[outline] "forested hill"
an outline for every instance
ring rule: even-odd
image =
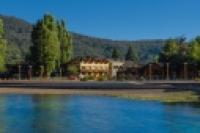
[[[164,44],[164,40],[150,40],[128,41],[115,41],[107,39],[103,39],[92,37],[86,36],[79,34],[75,33],[71,33],[72,37],[73,37],[74,49],[74,55],[77,56],[86,56],[105,57],[110,58],[114,47],[118,49],[121,53],[121,57],[122,59],[127,51],[129,45],[132,45],[138,52],[140,59],[141,62],[147,62],[152,60],[160,51]],[[21,19],[15,17],[1,16],[0,14],[0,18],[2,18],[4,22],[5,31],[5,35],[8,41],[9,46],[8,51],[8,56],[7,63],[15,63],[21,60],[23,61],[24,60],[26,55],[29,51],[29,47],[32,45],[31,38],[32,25],[29,23]]]
[[[104,57],[106,57],[110,58],[112,54],[113,48],[117,48],[120,52],[121,54],[121,58],[124,58],[125,54],[126,54],[127,50],[130,45],[138,51],[139,57],[140,58],[139,60],[143,63],[151,61],[155,58],[154,57],[158,55],[162,47],[164,46],[165,40],[160,39],[154,40],[149,40],[129,41],[115,41],[108,39],[102,39],[91,37],[81,35],[73,33],[73,37],[75,46],[75,54],[76,56],[89,55]]]

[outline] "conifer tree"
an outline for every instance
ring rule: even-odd
[[[130,45],[129,47],[125,58],[127,62],[128,61],[132,61],[137,62],[138,60],[138,55],[135,49],[134,51],[133,49]]]
[[[112,58],[115,59],[115,60],[120,58],[120,54],[118,50],[115,48],[114,47],[112,54]]]

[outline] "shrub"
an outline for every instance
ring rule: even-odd
[[[100,76],[98,79],[98,81],[104,81],[108,80],[108,77],[104,75],[105,76]]]
[[[89,75],[84,77],[80,80],[82,81],[86,81],[93,80],[95,79],[93,76]]]
[[[123,73],[121,73],[117,75],[117,80],[122,80],[122,81],[126,79],[126,75]]]
[[[78,75],[79,74],[79,70],[77,66],[75,65],[69,65],[67,68],[67,73],[70,75]]]

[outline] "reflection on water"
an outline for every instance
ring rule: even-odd
[[[197,133],[200,129],[200,110],[199,106],[183,105],[178,104],[174,105],[168,105],[155,102],[125,100],[111,97],[80,96],[48,95],[2,95],[0,98],[0,133],[71,133],[134,133],[180,133]]]

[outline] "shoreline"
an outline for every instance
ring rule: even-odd
[[[17,88],[1,88],[0,91],[0,95],[49,95],[63,95],[70,96],[68,95],[79,96],[108,96],[115,97],[132,100],[154,101],[157,101],[165,103],[196,103],[200,104],[200,95],[199,91],[198,93],[192,90],[176,90],[156,89],[127,89],[119,90],[101,89],[103,90],[97,89],[39,89],[31,88],[33,89]]]
[[[0,95],[8,95],[12,94],[27,95],[81,95],[94,96],[92,95],[101,96],[112,96],[122,98],[137,100],[150,100],[163,102],[174,103],[185,103],[189,102],[190,103],[194,102],[196,103],[200,103],[200,83],[192,81],[188,82],[183,81],[175,82],[165,82],[167,81],[161,82],[156,81],[140,82],[133,81],[131,82],[113,82],[115,81],[99,82],[94,81],[92,82],[66,81],[14,81],[16,82],[10,81],[0,81]]]
[[[200,82],[196,81],[183,81],[185,80],[179,81],[164,81],[166,80],[160,81],[104,81],[100,82],[96,81],[89,81],[85,82],[79,81],[75,81],[55,80],[19,80],[21,81],[15,80],[13,81],[11,80],[7,81],[0,81],[0,88],[14,88],[41,89],[84,89],[101,89],[99,90],[105,89],[116,90],[135,89],[160,89],[175,90],[190,89],[198,91],[200,91]]]
[[[158,93],[165,92],[165,89],[116,89],[118,90],[110,89],[49,89],[31,88],[0,88],[0,94],[45,94],[49,95],[53,94],[58,95],[113,95],[130,94],[145,94]]]

